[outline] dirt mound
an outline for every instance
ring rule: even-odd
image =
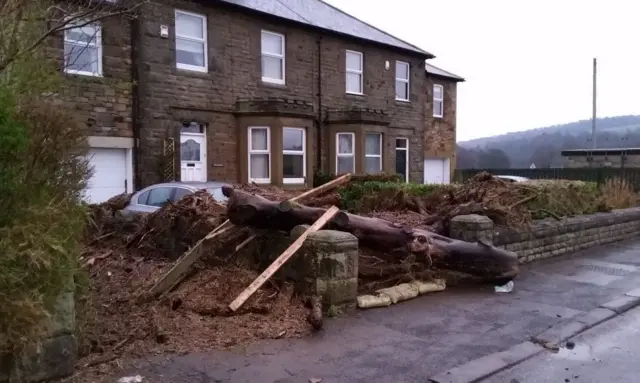
[[[88,266],[92,287],[78,309],[85,313],[85,320],[79,323],[81,333],[80,348],[83,356],[79,363],[80,369],[111,369],[121,360],[147,356],[151,354],[195,352],[246,344],[261,339],[302,336],[311,330],[305,319],[308,312],[299,298],[293,295],[291,286],[268,283],[249,299],[245,305],[232,316],[227,309],[229,302],[253,281],[258,274],[249,265],[232,263],[217,267],[203,261],[197,265],[191,278],[185,281],[173,292],[158,300],[141,299],[157,279],[173,266],[173,262],[134,256],[129,253],[112,253]]]

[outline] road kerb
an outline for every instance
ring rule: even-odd
[[[534,356],[545,349],[540,344],[553,343],[559,346],[563,342],[595,326],[611,319],[635,307],[640,305],[640,288],[628,292],[591,310],[561,322],[533,337],[529,341],[523,342],[506,350],[481,357],[455,367],[437,375],[428,380],[433,383],[475,383]]]

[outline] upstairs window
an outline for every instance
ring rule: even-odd
[[[409,101],[410,89],[410,85],[409,80],[410,76],[410,67],[409,63],[400,61],[396,61],[396,77],[395,81],[396,93],[396,100],[403,101]]]
[[[363,93],[363,54],[359,52],[347,50],[346,53],[346,93],[362,95]]]
[[[102,52],[101,27],[99,23],[94,23],[85,25],[81,22],[77,22],[78,27],[65,30],[64,35],[64,72],[71,74],[93,76],[102,76]]]
[[[208,72],[207,54],[206,17],[202,15],[181,11],[175,11],[175,18],[176,50],[176,64],[177,68],[182,69],[203,72]]]
[[[285,84],[285,39],[284,35],[263,30],[261,34],[261,55],[262,81],[270,83],[281,84]]]
[[[443,118],[443,112],[444,94],[443,85],[435,84],[433,88],[433,117]]]

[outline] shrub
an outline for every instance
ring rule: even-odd
[[[600,191],[603,204],[610,209],[618,209],[627,208],[637,205],[639,198],[638,194],[634,191],[633,185],[623,178],[613,178],[608,180],[601,186]]]
[[[51,316],[49,311],[60,292],[73,286],[86,214],[85,207],[79,198],[90,174],[86,156],[86,132],[65,110],[41,98],[28,98],[13,103],[5,102],[0,105],[0,132],[9,132],[2,139],[15,144],[7,147],[0,144],[0,164],[3,194],[0,206],[0,217],[11,217],[10,221],[4,218],[0,224],[0,246],[3,252],[0,262],[0,303],[3,313],[0,317],[0,354],[8,352],[17,353],[38,341],[38,337],[46,330],[46,320]]]
[[[392,182],[366,181],[364,182],[356,182],[339,189],[341,200],[341,208],[358,212],[366,212],[378,210],[390,210],[401,209],[417,204],[417,201],[412,201],[413,198],[423,198],[435,194],[442,194],[437,192],[444,192],[455,189],[456,185],[439,185]]]

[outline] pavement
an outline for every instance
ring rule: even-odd
[[[355,314],[326,321],[324,330],[304,339],[267,341],[249,348],[230,351],[217,351],[179,356],[155,357],[137,362],[118,376],[142,375],[146,382],[306,383],[311,382],[335,383],[348,382],[415,382],[462,383],[478,381],[546,350],[544,346],[555,343],[560,344],[566,339],[614,317],[640,303],[640,291],[631,291],[640,286],[640,239],[610,245],[523,266],[511,293],[495,293],[492,287],[449,288],[443,292],[427,295],[385,308],[359,311]]]
[[[566,343],[556,352],[543,352],[526,361],[482,381],[484,383],[549,383],[564,382],[587,383],[614,382],[629,383],[638,381],[638,359],[640,355],[640,308],[636,308],[582,333]]]

